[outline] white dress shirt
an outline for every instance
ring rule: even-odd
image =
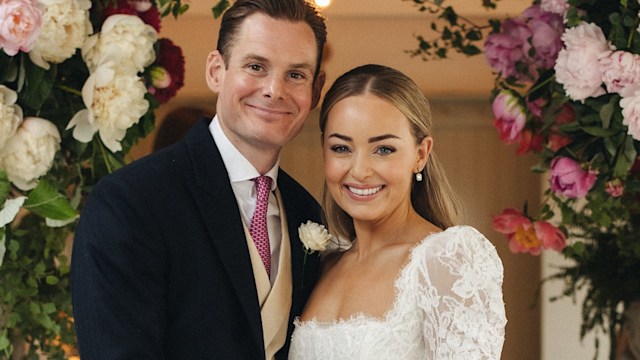
[[[261,175],[257,170],[240,152],[230,141],[222,129],[217,114],[210,123],[209,128],[220,153],[228,174],[231,184],[243,221],[248,228],[256,205],[257,197],[256,190],[253,179]],[[277,186],[277,178],[279,166],[279,158],[274,165],[265,175],[270,177],[272,181],[267,214],[267,224],[270,242],[271,260],[271,283],[273,284],[277,276],[281,239],[282,237],[279,206],[274,192]],[[238,239],[239,242],[245,239]]]

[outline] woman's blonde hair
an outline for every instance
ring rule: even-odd
[[[328,114],[336,103],[348,97],[366,94],[371,94],[391,103],[404,114],[411,124],[411,131],[419,145],[425,137],[432,135],[431,129],[432,123],[429,103],[414,81],[399,71],[382,65],[369,64],[352,69],[339,77],[326,94],[320,112],[320,127],[323,143]],[[442,229],[458,224],[461,217],[461,205],[433,151],[426,165],[422,171],[423,181],[419,182],[414,180],[411,192],[412,206],[420,216]],[[333,234],[351,240],[355,238],[353,219],[345,211],[340,208],[330,194],[325,183],[322,199],[327,226]]]

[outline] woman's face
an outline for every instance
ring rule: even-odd
[[[410,193],[415,171],[421,170],[425,165],[433,142],[428,136],[419,145],[411,132],[409,120],[392,103],[370,94],[349,97],[338,101],[328,113],[323,142],[324,169],[329,192],[338,205],[356,221],[377,222],[405,214],[411,209]]]

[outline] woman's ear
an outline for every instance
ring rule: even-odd
[[[416,163],[416,172],[422,171],[425,167],[429,159],[429,156],[432,150],[433,144],[433,138],[429,136],[425,136],[421,142],[418,147],[418,155]]]
[[[226,70],[224,59],[221,53],[217,50],[216,50],[208,54],[206,65],[206,72],[205,76],[207,84],[210,90],[215,93],[219,93],[220,88],[223,81]]]

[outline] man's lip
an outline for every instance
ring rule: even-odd
[[[279,115],[287,115],[291,113],[291,112],[285,109],[272,108],[268,107],[261,106],[255,105],[247,105],[250,107],[259,111],[261,111],[267,113]]]

